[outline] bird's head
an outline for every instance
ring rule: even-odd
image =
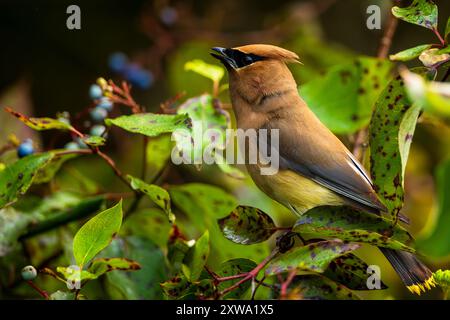
[[[231,92],[238,90],[242,93],[247,96],[249,100],[257,99],[262,94],[267,94],[290,87],[296,87],[295,81],[286,65],[288,63],[300,63],[298,55],[288,50],[273,45],[261,44],[254,44],[231,48],[214,47],[211,55],[223,63],[227,69],[229,74],[230,88]]]

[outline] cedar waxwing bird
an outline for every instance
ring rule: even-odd
[[[261,162],[252,164],[246,162],[247,170],[255,183],[260,189],[273,199],[287,207],[296,214],[302,214],[314,207],[326,205],[332,206],[345,205],[364,211],[379,214],[388,210],[378,198],[370,178],[361,164],[335,135],[323,125],[299,95],[296,82],[287,66],[291,62],[299,62],[299,55],[274,45],[256,44],[232,48],[212,48],[211,55],[221,61],[228,71],[230,96],[238,127],[244,130],[253,129],[257,130],[266,129],[268,133],[273,129],[278,130],[278,142],[279,170],[274,175],[261,175]],[[409,252],[380,248],[410,291],[419,294],[434,285],[432,273],[417,257]],[[248,149],[244,147],[246,155],[252,144],[258,148],[256,140],[248,139]]]

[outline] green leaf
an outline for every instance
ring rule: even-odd
[[[204,161],[207,156],[211,163],[220,163],[219,167],[225,173],[235,177],[239,176],[238,169],[233,170],[227,165],[223,155],[223,151],[227,143],[226,136],[226,131],[230,126],[230,117],[227,111],[223,110],[220,106],[220,102],[207,93],[198,97],[189,99],[179,107],[177,112],[182,114],[184,113],[188,115],[192,121],[192,128],[188,131],[181,131],[174,133],[173,137],[176,143],[176,148],[173,154],[179,157],[179,163],[195,164],[200,167],[203,162],[209,163]]]
[[[184,260],[184,264],[185,264],[187,268],[188,274],[184,273],[190,282],[194,282],[198,280],[202,272],[208,258],[210,250],[209,239],[209,232],[205,230],[205,233],[198,239],[193,247],[189,251],[186,256]]]
[[[311,236],[330,238],[337,238],[346,241],[368,243],[380,247],[384,247],[399,250],[414,252],[414,249],[410,247],[412,240],[411,235],[403,228],[397,224],[394,228],[391,221],[373,214],[360,212],[346,207],[317,207],[307,212],[296,221],[293,231],[302,234],[307,234]]]
[[[255,261],[259,261],[265,258],[269,253],[269,249],[266,243],[262,243],[249,246],[244,246],[233,243],[224,237],[217,223],[217,220],[226,216],[237,206],[237,201],[232,195],[217,187],[209,185],[197,183],[190,183],[176,186],[170,186],[169,191],[173,204],[187,215],[188,221],[180,220],[178,222],[183,229],[190,230],[194,228],[197,230],[209,230],[210,235],[211,251],[215,254],[209,258],[218,263],[234,258],[247,258]],[[195,236],[194,232],[191,237]]]
[[[98,214],[92,218],[81,227],[76,234],[73,241],[73,250],[76,262],[80,267],[84,266],[102,250],[109,245],[112,239],[119,231],[122,221],[123,214],[122,211],[122,201],[119,201],[115,206],[104,211]]]
[[[185,70],[195,72],[209,79],[218,84],[220,82],[224,75],[224,70],[222,67],[215,65],[209,64],[200,59],[197,59],[186,62],[184,66]]]
[[[252,271],[257,265],[254,261],[247,259],[237,258],[226,261],[222,263],[218,270],[217,275],[221,277],[227,277],[246,273]],[[251,281],[247,281],[240,286],[236,289],[230,292],[223,296],[223,299],[242,299],[244,295],[251,285]],[[221,282],[218,286],[219,292],[233,285],[241,279],[235,279],[225,282]]]
[[[293,269],[297,269],[303,271],[307,271],[323,273],[332,260],[344,254],[359,248],[360,244],[350,243],[346,243],[340,240],[330,240],[311,243],[300,247],[295,247],[286,252],[275,257],[267,266],[265,273],[268,275],[273,275],[289,271]]]
[[[58,290],[50,295],[50,300],[75,300],[75,292],[69,292]]]
[[[387,60],[383,60],[366,57],[360,57],[353,62],[335,66],[328,71],[324,76],[315,79],[300,87],[300,94],[311,109],[328,128],[335,133],[342,134],[347,134],[355,132],[369,123],[375,101],[387,83],[391,73],[392,67],[392,63]]]
[[[105,122],[108,126],[115,125],[127,131],[144,135],[150,137],[154,137],[162,134],[171,132],[182,129],[189,129],[191,126],[191,122],[189,118],[186,114],[170,115],[160,114],[147,113],[143,114],[137,114],[122,116],[112,119],[106,119]]]
[[[367,280],[370,275],[367,272],[369,266],[361,259],[351,253],[348,253],[333,260],[325,271],[324,276],[343,285],[352,290],[368,290],[367,284]],[[387,287],[384,283],[380,281],[380,289],[386,289]]]
[[[186,294],[186,291],[190,288],[191,284],[184,275],[178,275],[174,277],[162,283],[161,282],[161,287],[164,293],[168,298],[177,299],[181,298],[182,296]]]
[[[426,236],[418,241],[418,247],[420,251],[434,257],[447,257],[450,253],[450,243],[448,233],[448,227],[450,224],[450,198],[449,194],[450,186],[450,158],[439,165],[436,171],[436,185],[438,200],[438,208],[437,217],[431,229]]]
[[[62,154],[58,151],[51,151],[53,156],[46,166],[45,166],[38,171],[33,181],[34,184],[47,183],[51,181],[64,163],[69,160],[77,157],[77,154]]]
[[[420,54],[419,59],[423,64],[425,67],[432,68],[436,68],[440,65],[450,60],[450,54],[446,53],[442,53],[440,52],[442,51],[437,48],[433,48],[424,51]]]
[[[447,46],[443,48],[436,52],[436,54],[446,54],[450,53],[450,46]]]
[[[433,46],[430,44],[423,44],[425,45],[421,45],[411,48],[410,48],[389,56],[390,59],[396,61],[408,61],[419,57],[423,51],[424,51],[431,48]]]
[[[149,196],[149,198],[165,212],[169,220],[172,224],[175,220],[175,216],[172,212],[171,207],[170,195],[166,190],[156,185],[148,184],[141,180],[135,177],[129,175],[127,176],[131,183],[132,188],[141,192]]]
[[[239,206],[233,210],[230,215],[218,220],[218,224],[224,235],[229,240],[239,244],[243,244],[247,245],[262,242],[270,238],[276,231],[276,227],[271,217],[259,209],[247,206]]]
[[[337,283],[320,275],[304,275],[295,277],[290,286],[290,295],[291,299],[321,300],[325,299],[328,300],[358,300],[361,298],[344,286]]]
[[[446,118],[450,118],[450,84],[436,81],[429,81],[418,75],[405,69],[400,72],[406,84],[406,91],[410,100],[427,111],[438,116]]]
[[[396,17],[409,23],[414,24],[430,29],[437,29],[438,19],[438,7],[430,0],[414,0],[410,6],[402,8],[395,6],[392,9],[392,14]]]
[[[124,236],[134,235],[149,239],[159,247],[166,247],[169,237],[169,232],[171,228],[171,224],[164,217],[164,212],[158,208],[147,208],[135,212],[131,215],[128,216],[121,228],[120,234]]]
[[[171,156],[171,152],[173,147],[170,134],[163,134],[156,137],[150,138],[148,142],[146,151],[147,153],[147,163],[149,174],[149,179],[151,180],[155,178],[161,171],[169,160]]]
[[[135,261],[125,258],[97,258],[93,260],[91,265],[87,270],[97,278],[101,276],[106,273],[116,270],[127,271],[133,271],[140,270],[141,268],[140,264]]]
[[[151,241],[145,238],[133,235],[123,238],[116,238],[102,253],[103,256],[125,257],[138,263],[142,268],[133,272],[111,272],[106,274],[105,279],[105,287],[108,294],[112,299],[142,300],[161,299],[163,298],[162,290],[160,284],[167,279],[165,256],[161,249]]]
[[[8,166],[2,171],[0,173],[0,208],[10,204],[16,201],[19,195],[23,195],[32,184],[38,171],[47,165],[53,157],[53,153],[42,153],[25,157]]]
[[[84,270],[82,270],[78,267],[76,268],[69,266],[71,267],[64,267],[58,266],[56,270],[57,270],[57,272],[63,275],[66,280],[74,286],[75,286],[76,283],[80,283],[87,280],[92,280],[97,278],[97,276],[88,271]]]
[[[440,269],[433,273],[433,277],[436,283],[443,288],[447,290],[450,288],[450,270],[442,270]]]
[[[177,275],[182,271],[183,267],[183,262],[185,258],[191,247],[187,241],[180,237],[176,237],[178,236],[172,232],[169,239],[167,257],[172,275]],[[174,230],[178,230],[176,226]]]
[[[93,147],[97,147],[105,145],[106,141],[107,140],[103,137],[99,136],[84,136],[82,140],[85,144]]]
[[[399,211],[403,207],[404,193],[403,185],[404,183],[404,172],[417,120],[420,112],[420,108],[411,104],[406,95],[402,79],[399,76],[390,82],[377,101],[370,125],[369,130],[370,156],[370,170],[375,189],[382,201],[387,207],[393,218],[396,219]]]
[[[38,131],[49,130],[55,129],[58,130],[71,130],[73,129],[71,125],[65,122],[50,118],[38,118],[28,117],[24,115],[9,108],[5,108],[6,111],[10,113],[16,117],[26,125],[31,128]]]

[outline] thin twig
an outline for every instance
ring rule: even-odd
[[[281,291],[280,296],[281,298],[285,298],[287,295],[287,290],[292,281],[297,273],[297,269],[295,268],[289,272],[289,273],[286,280],[281,284]]]
[[[392,44],[392,40],[396,30],[398,22],[398,20],[389,10],[389,18],[388,20],[386,29],[380,41],[379,49],[378,50],[377,57],[382,59],[387,58],[390,49]]]
[[[48,300],[49,298],[49,296],[47,292],[41,289],[30,280],[31,281],[27,281],[28,285],[34,289],[36,291],[44,298]]]
[[[219,297],[237,288],[248,280],[256,278],[256,277],[263,268],[279,253],[278,248],[276,248],[271,252],[272,253],[268,256],[258,265],[251,271],[245,274],[243,274],[244,276],[242,279],[231,286],[225,289],[219,293]]]
[[[445,46],[445,41],[438,30],[439,29],[433,28],[432,29],[432,30],[438,38],[441,44],[441,46]]]

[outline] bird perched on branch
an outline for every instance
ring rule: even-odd
[[[302,214],[315,207],[326,205],[347,205],[363,211],[379,214],[388,211],[376,194],[369,176],[361,164],[335,135],[323,125],[299,95],[297,85],[286,63],[299,63],[299,57],[295,53],[279,47],[270,45],[257,44],[231,48],[212,47],[212,55],[223,63],[229,74],[229,85],[231,100],[238,128],[245,130],[252,129],[258,130],[265,129],[270,133],[273,129],[277,130],[279,139],[276,151],[279,157],[279,171],[269,176],[261,174],[262,163],[246,164],[249,173],[257,186],[269,196],[298,214]],[[432,273],[417,257],[409,252],[380,248],[410,291],[419,294],[434,285]],[[258,141],[249,139],[245,153],[253,147],[261,147]]]

